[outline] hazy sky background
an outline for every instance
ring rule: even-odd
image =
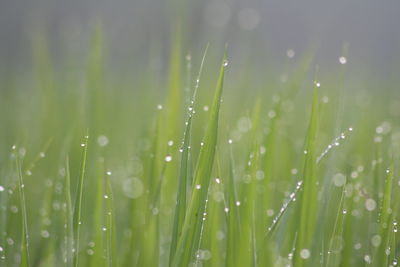
[[[385,71],[398,61],[400,53],[400,0],[336,0],[332,1],[322,0],[317,1],[311,0],[196,0],[188,1],[156,0],[0,0],[0,65],[8,67],[26,65],[30,62],[31,40],[38,28],[44,27],[51,41],[51,48],[54,55],[74,51],[78,54],[87,48],[92,26],[96,18],[102,21],[108,45],[109,57],[115,62],[126,63],[134,58],[139,62],[145,59],[151,51],[160,50],[169,53],[161,48],[170,43],[172,23],[176,17],[183,15],[184,49],[196,51],[209,41],[213,44],[221,45],[228,42],[234,54],[242,55],[261,54],[263,59],[270,57],[278,60],[290,49],[300,53],[313,43],[318,45],[318,61],[328,62],[339,57],[343,43],[347,42],[350,48],[349,60],[361,65],[375,65],[377,69]]]

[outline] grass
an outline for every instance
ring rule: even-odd
[[[158,77],[150,70],[145,70],[133,80],[123,79],[107,65],[106,38],[99,23],[91,39],[86,63],[79,73],[64,75],[69,69],[55,66],[44,37],[40,37],[33,45],[33,75],[23,72],[19,83],[1,77],[0,116],[7,130],[1,132],[0,177],[0,266],[9,266],[313,266],[396,266],[399,254],[397,225],[400,205],[398,171],[400,140],[399,107],[393,104],[399,97],[395,79],[382,82],[378,77],[346,77],[351,64],[337,64],[334,70],[319,69],[318,78],[312,78],[318,52],[314,47],[298,58],[286,59],[281,79],[268,74],[259,79],[260,70],[243,66],[227,53],[212,45],[206,45],[205,51],[194,51],[185,57],[182,35],[178,33],[171,39],[166,75]],[[379,83],[386,93],[360,89],[357,84],[360,78],[372,83]],[[352,55],[345,45],[341,56]]]

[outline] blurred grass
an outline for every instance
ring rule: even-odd
[[[320,68],[318,80],[311,78],[317,49],[311,48],[300,57],[287,59],[281,77],[265,75],[264,79],[256,79],[264,70],[247,68],[225,56],[221,64],[222,49],[207,45],[206,51],[185,53],[180,30],[172,36],[165,76],[158,77],[149,69],[142,68],[143,79],[122,80],[107,68],[107,39],[99,22],[90,41],[85,67],[73,76],[54,63],[44,34],[38,34],[33,46],[33,72],[18,74],[17,78],[1,77],[0,103],[2,128],[0,142],[0,260],[0,266],[292,266],[395,266],[399,255],[397,225],[400,203],[397,171],[400,145],[399,97],[394,80],[379,81],[379,77],[346,77],[347,64],[337,63],[337,69],[325,71]],[[361,79],[372,85],[379,84],[380,91],[359,86]],[[352,55],[344,45],[342,56]]]

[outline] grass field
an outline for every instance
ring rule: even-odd
[[[29,71],[1,78],[0,88],[0,266],[252,266],[396,266],[400,254],[397,227],[400,199],[400,181],[397,175],[400,143],[400,96],[396,79],[381,79],[373,76],[349,77],[346,69],[351,63],[351,53],[345,48],[335,61],[334,68],[327,71],[317,67],[316,49],[285,55],[283,69],[268,73],[273,66],[266,61],[264,69],[240,69],[240,62],[230,61],[229,44],[225,51],[205,42],[202,50],[189,54],[181,48],[179,37],[171,42],[166,74],[159,78],[149,69],[141,69],[140,79],[121,79],[107,68],[106,38],[98,27],[90,43],[84,72],[76,72],[67,64],[55,67],[45,39],[33,44],[33,64]]]

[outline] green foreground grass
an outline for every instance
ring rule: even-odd
[[[265,80],[258,82],[247,72],[248,77],[230,74],[229,54],[219,51],[218,61],[210,55],[208,44],[203,46],[205,51],[185,57],[178,37],[171,47],[167,77],[159,83],[151,71],[144,71],[144,78],[133,81],[122,81],[106,75],[102,32],[98,28],[92,40],[85,74],[56,70],[44,41],[34,44],[34,74],[2,78],[0,103],[2,128],[0,137],[0,266],[300,266],[396,266],[399,255],[397,226],[400,200],[400,185],[396,173],[400,145],[398,93],[389,89],[396,86],[390,81],[380,85],[385,94],[370,90],[348,89],[346,74],[347,60],[344,52],[336,70],[327,73],[315,70],[314,51],[306,52],[304,56],[287,59],[285,74],[279,78],[266,75]]]

